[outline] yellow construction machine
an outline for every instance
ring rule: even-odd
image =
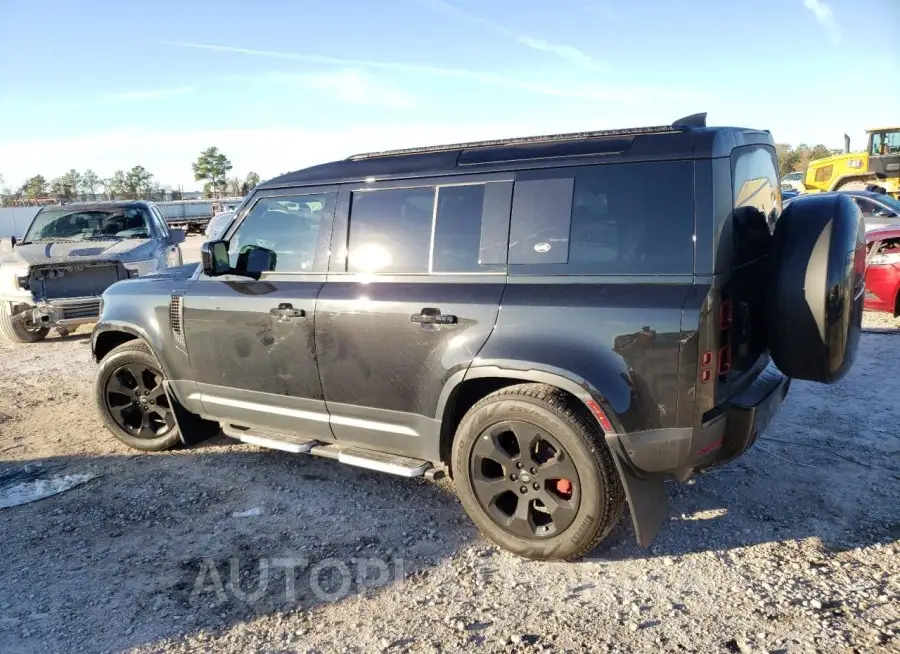
[[[862,190],[872,187],[880,187],[879,190],[900,199],[900,126],[867,130],[867,149],[862,152],[850,152],[850,138],[845,135],[845,145],[843,153],[815,160],[809,162],[804,175],[804,184],[808,193],[838,190]]]

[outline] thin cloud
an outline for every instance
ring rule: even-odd
[[[830,6],[820,0],[803,0],[804,7],[812,13],[818,23],[824,28],[830,39],[835,44],[841,41],[843,30],[840,24],[837,20]]]
[[[600,67],[592,58],[573,46],[554,44],[540,39],[524,36],[517,38],[519,42],[535,50],[551,53],[570,62],[580,66],[589,70],[599,70]]]
[[[291,88],[299,88],[307,91],[312,88],[329,95],[340,102],[354,105],[400,109],[416,107],[415,99],[394,88],[383,80],[375,78],[367,72],[356,69],[345,69],[335,72],[295,73],[274,72],[252,77],[242,76],[234,79],[239,82],[259,83],[284,89]]]
[[[461,69],[424,65],[368,60],[343,59],[324,55],[253,49],[241,47],[188,42],[162,41],[163,45],[240,54],[251,56],[271,58],[350,68],[362,68],[467,80],[496,88],[498,87],[530,93],[562,98],[619,101],[646,99],[648,95],[658,97],[659,93],[652,91],[628,89],[576,87],[558,88],[519,80],[506,76]]]
[[[494,32],[534,50],[549,53],[588,70],[596,71],[601,69],[601,65],[591,57],[576,47],[569,45],[552,43],[540,38],[518,34],[496,22],[462,10],[450,3],[443,0],[420,0],[426,5],[436,10],[459,17],[470,22],[478,24]]]
[[[148,101],[188,94],[193,92],[195,88],[188,86],[150,90],[122,92],[110,94],[105,96],[104,100],[112,102],[121,102]]]

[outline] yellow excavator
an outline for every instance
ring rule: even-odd
[[[843,153],[811,161],[808,164],[803,178],[807,193],[813,193],[838,190],[863,190],[874,187],[879,191],[900,198],[900,126],[867,130],[867,149],[862,152],[850,152],[850,140],[848,136],[844,136],[845,145]]]

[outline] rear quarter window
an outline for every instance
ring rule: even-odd
[[[513,197],[509,253],[510,274],[631,275],[692,274],[694,258],[693,161],[634,163],[519,172],[516,178]]]

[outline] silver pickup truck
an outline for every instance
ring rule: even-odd
[[[101,294],[112,284],[120,280],[144,275],[182,264],[180,245],[185,239],[184,230],[170,229],[156,206],[150,202],[128,201],[124,202],[90,202],[48,206],[36,214],[21,241],[8,237],[0,239],[0,331],[9,341],[25,343],[43,340],[53,327],[64,335],[77,325],[95,321],[100,313]]]

